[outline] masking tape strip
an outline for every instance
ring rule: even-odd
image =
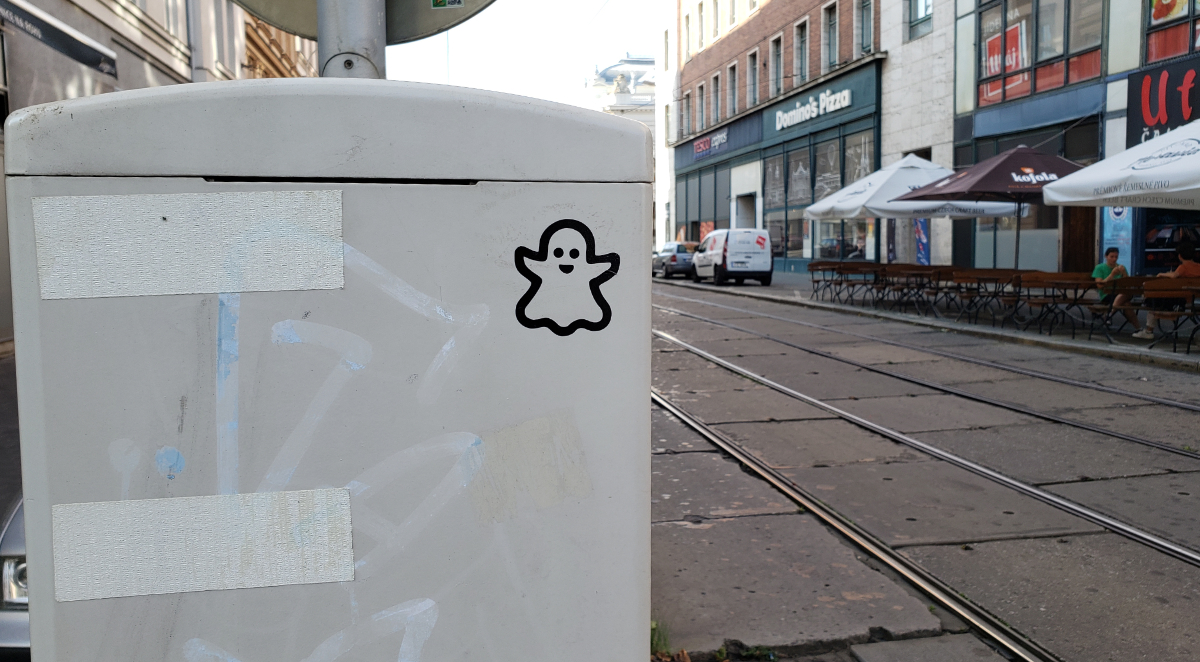
[[[343,285],[342,198],[341,190],[278,191],[38,197],[32,199],[41,299],[57,299],[265,291],[340,289]]]
[[[55,597],[60,602],[66,601],[212,590],[350,581],[355,577],[349,489],[327,489],[53,505],[52,522]]]

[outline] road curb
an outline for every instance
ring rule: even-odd
[[[1192,372],[1200,372],[1200,355],[1190,359],[1187,355],[1168,354],[1115,345],[1099,345],[1088,342],[1031,335],[1023,332],[992,328],[983,328],[973,325],[937,319],[926,319],[903,314],[806,299],[796,290],[793,297],[725,287],[657,279],[653,283],[703,291],[707,291],[784,304],[900,322],[1013,343],[1054,349],[1087,355],[1121,360]]]

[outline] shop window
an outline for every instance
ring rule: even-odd
[[[729,167],[716,170],[715,185],[715,205],[714,216],[715,224],[718,229],[726,229],[730,227],[731,207],[731,179]]]
[[[770,64],[769,79],[769,96],[773,98],[783,93],[783,52],[782,35],[771,41],[769,45]]]
[[[868,175],[874,171],[874,155],[875,151],[874,130],[870,129],[845,136],[845,177],[847,185]]]
[[[808,50],[809,46],[808,37],[808,23],[805,21],[795,26],[795,31],[793,44],[794,48],[794,62],[793,66],[794,74],[794,84],[798,85],[808,80],[809,76],[808,71]]]
[[[1200,52],[1200,20],[1193,23],[1193,19],[1200,19],[1200,2],[1185,0],[1148,0],[1149,10],[1145,26],[1146,32],[1146,62],[1151,63],[1187,54],[1191,52]]]
[[[872,0],[860,0],[860,9],[859,13],[860,23],[860,52],[864,54],[872,52],[873,48],[873,35]]]
[[[979,35],[978,72],[978,105],[982,107],[1097,78],[1103,73],[1103,0],[1000,0],[987,3],[977,10]]]
[[[764,178],[763,199],[764,209],[784,208],[785,204],[784,156],[782,154],[764,159]]]
[[[1093,50],[1085,54],[1071,58],[1068,62],[1068,66],[1070,71],[1069,83],[1074,83],[1099,77],[1101,72],[1101,59],[1099,50]]]
[[[1147,63],[1155,62],[1189,53],[1189,26],[1185,23],[1152,32],[1147,35],[1147,53],[1146,57]]]
[[[720,77],[717,75],[712,78],[711,84],[712,88],[711,98],[712,102],[712,122],[715,124],[721,122],[721,94]]]
[[[1065,84],[1065,61],[1060,61],[1051,64],[1043,66],[1037,69],[1036,74],[1036,90],[1040,92],[1061,87]]]
[[[835,192],[841,188],[841,152],[838,139],[834,139],[817,144],[815,151],[815,179],[813,191],[814,200],[820,200]]]
[[[813,202],[812,197],[810,151],[807,147],[799,150],[793,150],[787,154],[788,177],[787,184],[787,203],[788,207],[799,206],[807,206]]]
[[[759,100],[758,93],[758,57],[757,52],[748,54],[748,61],[747,72],[748,76],[747,83],[747,106],[751,107],[757,104]]]
[[[728,69],[727,81],[728,97],[727,107],[729,116],[737,115],[738,110],[738,103],[737,92],[738,86],[737,65],[731,65]]]
[[[823,13],[823,20],[825,29],[824,33],[823,44],[825,71],[838,67],[838,23],[837,6],[834,4],[824,8]]]
[[[715,220],[715,171],[710,169],[702,172],[699,180],[700,196],[699,204],[700,210],[699,220],[702,222],[710,222]]]
[[[932,31],[932,0],[909,0],[909,40],[914,40]]]

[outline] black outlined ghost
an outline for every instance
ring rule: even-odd
[[[527,328],[547,328],[559,336],[567,336],[579,329],[600,331],[610,323],[612,312],[600,289],[601,285],[617,274],[620,262],[619,254],[596,255],[594,237],[589,228],[578,220],[564,219],[551,224],[542,233],[537,251],[521,246],[515,250],[516,269],[530,281],[530,287],[516,304],[516,319]]]

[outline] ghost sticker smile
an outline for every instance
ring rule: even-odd
[[[621,258],[615,253],[596,255],[594,236],[589,228],[578,220],[564,219],[551,224],[542,233],[537,251],[521,245],[515,252],[516,269],[531,282],[529,288],[516,304],[516,317],[519,323],[528,328],[546,328],[560,336],[567,336],[579,329],[598,331],[604,329],[611,320],[612,312],[600,289],[600,285],[617,275]]]

